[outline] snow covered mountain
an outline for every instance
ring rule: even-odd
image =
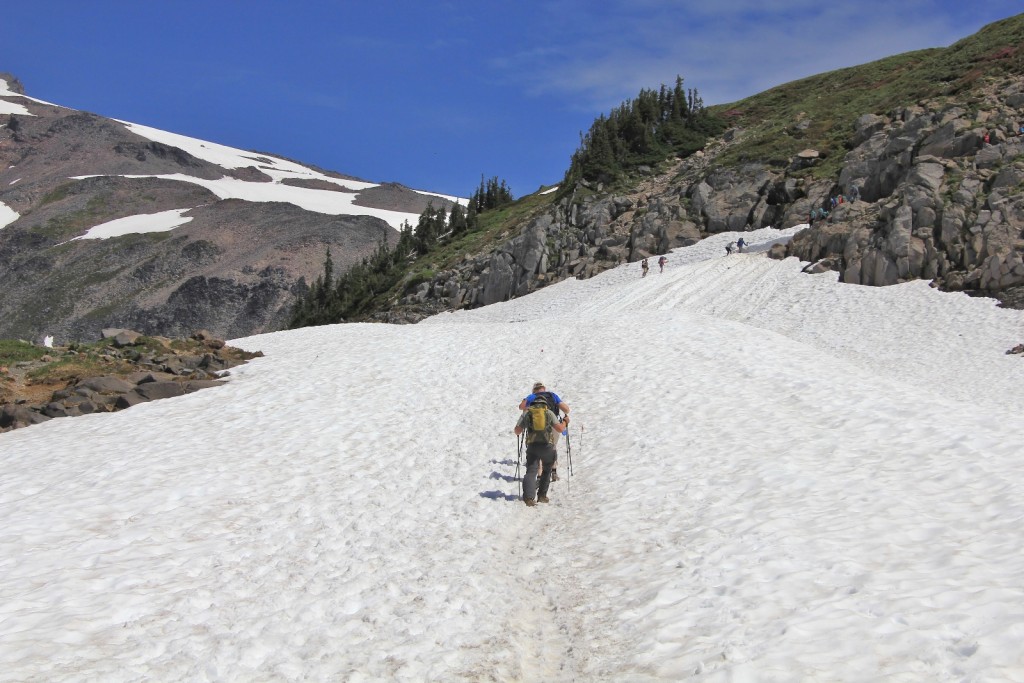
[[[1024,457],[1018,441],[1024,428],[1024,358],[1004,352],[1024,340],[1024,311],[998,308],[993,300],[937,291],[921,280],[878,289],[837,283],[836,272],[804,275],[797,259],[771,260],[760,253],[796,231],[763,230],[718,235],[670,253],[663,273],[628,264],[586,280],[569,279],[508,303],[436,316],[416,325],[347,324],[260,335],[231,342],[267,355],[235,370],[227,385],[114,413],[59,420],[1,435],[4,468],[0,498],[0,681],[269,680],[424,681],[1024,681],[1024,530]],[[549,505],[523,506],[517,479],[516,405],[537,379],[573,406],[569,443]],[[722,246],[743,234],[753,253],[726,256]]]
[[[38,338],[53,333],[59,339],[94,338],[102,327],[134,327],[144,332],[178,336],[204,327],[221,336],[237,336],[279,328],[300,276],[310,280],[321,271],[328,246],[340,269],[368,255],[383,240],[394,241],[404,220],[413,224],[429,202],[446,206],[457,199],[389,184],[372,183],[267,154],[244,151],[132,123],[113,120],[29,98],[14,77],[0,73],[0,288],[5,294],[0,305],[0,337]]]

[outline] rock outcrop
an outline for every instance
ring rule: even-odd
[[[228,346],[204,330],[187,338],[173,339],[145,336],[132,330],[105,329],[103,343],[48,349],[45,355],[36,360],[16,362],[0,368],[0,432],[40,423],[55,418],[121,410],[145,402],[182,395],[222,384],[230,368],[262,355]]]
[[[638,178],[632,192],[610,192],[582,183],[493,250],[464,257],[461,262],[412,287],[376,320],[410,323],[440,311],[486,305],[516,297],[569,277],[588,278],[608,268],[692,243],[713,233],[812,224],[793,238],[784,254],[774,248],[771,257],[793,256],[815,264],[814,271],[837,270],[843,282],[880,287],[915,278],[930,279],[945,289],[969,291],[999,298],[1008,306],[1024,306],[1024,136],[1017,134],[1024,121],[1024,82],[1018,79],[992,88],[969,109],[950,102],[928,102],[882,115],[866,114],[856,120],[848,151],[836,176],[824,179],[807,171],[822,162],[822,155],[813,148],[799,152],[784,166],[753,162],[727,168],[715,162],[726,150],[743,140],[744,130],[734,129],[690,157],[667,164],[655,174]]]
[[[861,142],[848,153],[833,194],[859,197],[860,201],[840,207],[791,242],[790,253],[804,260],[835,259],[842,282],[881,286],[918,278],[935,280],[943,288],[972,290],[995,296],[1024,285],[1024,138],[1017,133],[1024,116],[1018,101],[1023,88],[1019,83],[989,95],[980,110],[969,111],[960,106],[931,103],[898,111],[887,117],[864,117],[858,121],[855,140]]]

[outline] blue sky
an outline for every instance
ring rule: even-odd
[[[483,175],[505,178],[517,198],[560,179],[580,138],[596,117],[644,89],[672,83],[677,73],[710,104],[730,102],[791,80],[916,49],[946,46],[992,22],[1024,10],[1021,0],[923,0],[832,2],[817,0],[606,0],[415,2],[152,0],[35,0],[4,5],[0,69],[19,77],[29,95],[59,104],[246,149],[257,149],[369,180],[467,196]]]

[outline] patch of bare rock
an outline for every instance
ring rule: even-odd
[[[103,333],[103,343],[91,345],[74,344],[53,349],[37,360],[19,362],[0,368],[0,433],[58,418],[103,412],[114,412],[145,402],[178,396],[223,384],[230,368],[262,356],[262,352],[249,352],[230,346],[203,330],[185,338],[173,339],[149,336],[127,329],[105,329]]]

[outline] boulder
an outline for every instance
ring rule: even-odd
[[[120,394],[132,391],[136,386],[132,383],[119,377],[109,376],[100,376],[86,379],[80,382],[76,387],[98,394]],[[80,395],[91,396],[91,393],[87,394],[84,393]]]
[[[113,337],[114,346],[118,348],[135,345],[142,335],[136,332],[128,330],[123,330]]]
[[[137,394],[146,400],[156,400],[184,395],[186,393],[184,383],[173,381],[158,381],[141,384],[135,387],[133,393]]]
[[[0,411],[0,428],[15,428],[40,423],[49,419],[49,417],[40,413],[33,411],[24,405],[10,404],[5,404]]]
[[[123,410],[148,401],[149,400],[136,391],[134,391],[129,393],[118,396],[115,403],[115,408],[118,410]]]

